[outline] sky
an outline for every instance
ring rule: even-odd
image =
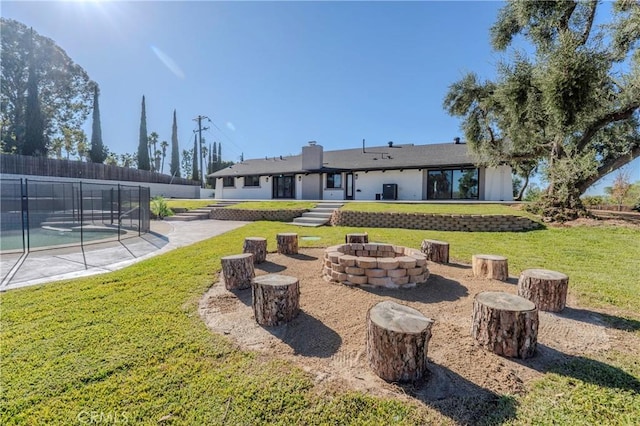
[[[359,148],[365,138],[367,146],[410,143],[419,144],[451,142],[455,136],[464,138],[459,119],[448,115],[441,105],[449,86],[471,71],[486,79],[494,79],[497,65],[505,56],[490,49],[489,31],[503,3],[495,1],[347,2],[313,2],[113,1],[88,0],[61,2],[1,1],[1,16],[18,20],[56,43],[100,85],[100,108],[103,142],[112,153],[137,153],[142,95],[146,98],[147,130],[158,132],[160,141],[171,141],[172,111],[177,111],[180,150],[192,148],[197,115],[207,116],[203,137],[207,143],[221,142],[224,161],[300,154],[302,147],[314,139],[327,150]],[[640,180],[640,158],[626,167],[633,181]],[[589,193],[601,193],[604,186],[611,185],[612,177],[607,177]],[[91,117],[85,127],[90,138]]]

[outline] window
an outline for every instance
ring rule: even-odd
[[[429,170],[427,177],[427,199],[478,199],[478,168],[468,168],[470,169],[446,170]]]
[[[326,188],[331,189],[335,189],[342,188],[342,174],[340,173],[328,173],[327,175]]]
[[[257,176],[245,176],[244,179],[244,186],[247,187],[259,187],[260,185],[260,177],[256,175]]]
[[[235,177],[231,176],[232,177],[224,177],[223,180],[223,187],[235,187]]]

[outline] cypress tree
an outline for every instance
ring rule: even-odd
[[[33,32],[32,30],[30,45],[28,78],[27,85],[27,94],[25,112],[25,138],[22,150],[22,154],[27,155],[46,155],[46,139],[44,133],[44,119],[39,99],[38,90],[38,82],[35,55],[33,43]]]
[[[198,159],[197,138],[197,134],[195,134],[194,139],[194,144],[192,160],[193,160],[193,167],[192,180],[198,181],[200,180],[200,176],[198,168],[199,159]]]
[[[218,155],[217,157],[219,166],[221,166],[222,162],[221,147],[221,143],[222,142],[218,143]]]
[[[142,101],[142,108],[140,125],[139,142],[137,156],[138,169],[143,170],[150,170],[150,162],[147,144],[148,144],[148,140],[146,119],[145,97],[143,94]]]
[[[103,144],[102,137],[100,116],[98,99],[99,93],[98,85],[95,83],[94,90],[92,125],[91,148],[89,154],[90,161],[94,163],[103,163],[106,158],[108,153]]]
[[[180,169],[179,148],[177,129],[176,111],[174,108],[173,119],[172,131],[171,148],[171,156],[170,173],[172,176],[181,177]]]

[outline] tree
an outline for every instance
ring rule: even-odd
[[[0,66],[0,113],[3,122],[2,141],[6,150],[22,152],[25,141],[25,109],[27,89],[31,71],[29,66],[31,52],[37,61],[37,69],[33,69],[39,99],[44,138],[46,143],[62,136],[62,128],[80,129],[87,118],[91,105],[91,99],[93,92],[93,84],[84,69],[72,61],[63,49],[56,45],[54,41],[41,35],[16,20],[0,18],[1,57]]]
[[[141,115],[139,137],[139,142],[137,156],[137,161],[138,169],[143,170],[150,170],[150,162],[148,148],[148,140],[146,119],[145,97],[143,94],[142,100]]]
[[[118,158],[117,154],[110,152],[107,156],[105,160],[105,164],[113,166],[118,166]]]
[[[160,143],[161,149],[161,155],[162,159],[161,164],[161,173],[163,173],[165,160],[167,148],[169,144],[168,143],[167,141],[163,141]]]
[[[190,150],[183,150],[182,155],[182,168],[185,172],[185,176],[190,176],[192,173],[193,150],[192,149]]]
[[[27,87],[27,94],[25,110],[25,126],[24,143],[20,152],[25,155],[45,156],[47,151],[47,145],[44,130],[44,119],[39,98],[38,81],[37,71],[38,63],[33,45],[33,35],[32,33],[30,46],[28,76]]]
[[[174,108],[173,119],[172,131],[171,146],[171,157],[170,172],[172,176],[180,177],[180,169],[179,146],[177,132],[176,110]]]
[[[133,168],[137,167],[137,157],[130,153],[120,154],[120,158],[121,166],[124,167],[129,168]]]
[[[159,169],[159,161],[160,159],[158,155],[157,144],[159,137],[157,132],[154,131],[149,134],[147,145],[148,147],[149,156],[151,163],[151,170],[155,172]]]
[[[605,190],[618,207],[618,211],[620,211],[622,206],[625,202],[628,197],[632,184],[630,180],[630,174],[626,171],[620,170],[616,175],[612,186],[605,188]]]
[[[103,163],[107,157],[109,151],[103,146],[101,127],[99,107],[98,99],[99,93],[99,89],[97,83],[94,86],[93,110],[92,119],[92,127],[91,146],[89,154],[90,161],[94,163]]]
[[[559,220],[572,219],[584,210],[579,197],[597,180],[640,156],[640,52],[637,48],[640,38],[640,3],[629,0],[618,0],[614,6],[612,23],[594,28],[594,19],[599,3],[595,1],[530,2],[511,0],[501,11],[491,31],[493,47],[500,51],[507,50],[516,35],[520,35],[536,50],[531,59],[523,52],[514,52],[510,62],[499,64],[497,81],[482,81],[474,74],[468,74],[450,87],[443,104],[451,115],[462,117],[462,128],[478,163],[484,165],[509,164],[524,178],[538,166],[548,185],[540,204],[543,215]]]
[[[199,159],[198,152],[197,135],[196,133],[194,139],[193,156],[192,154],[193,163],[192,172],[193,170],[192,176],[192,180],[199,181],[200,181],[200,176],[198,167]]]

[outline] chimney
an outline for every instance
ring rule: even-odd
[[[460,144],[460,137],[455,137],[454,140],[454,144]]]
[[[323,147],[315,142],[317,141],[309,141],[307,146],[302,147],[302,170],[318,170],[322,168],[323,164]]]
[[[393,146],[393,141],[389,141],[388,144],[389,148],[392,148]]]

